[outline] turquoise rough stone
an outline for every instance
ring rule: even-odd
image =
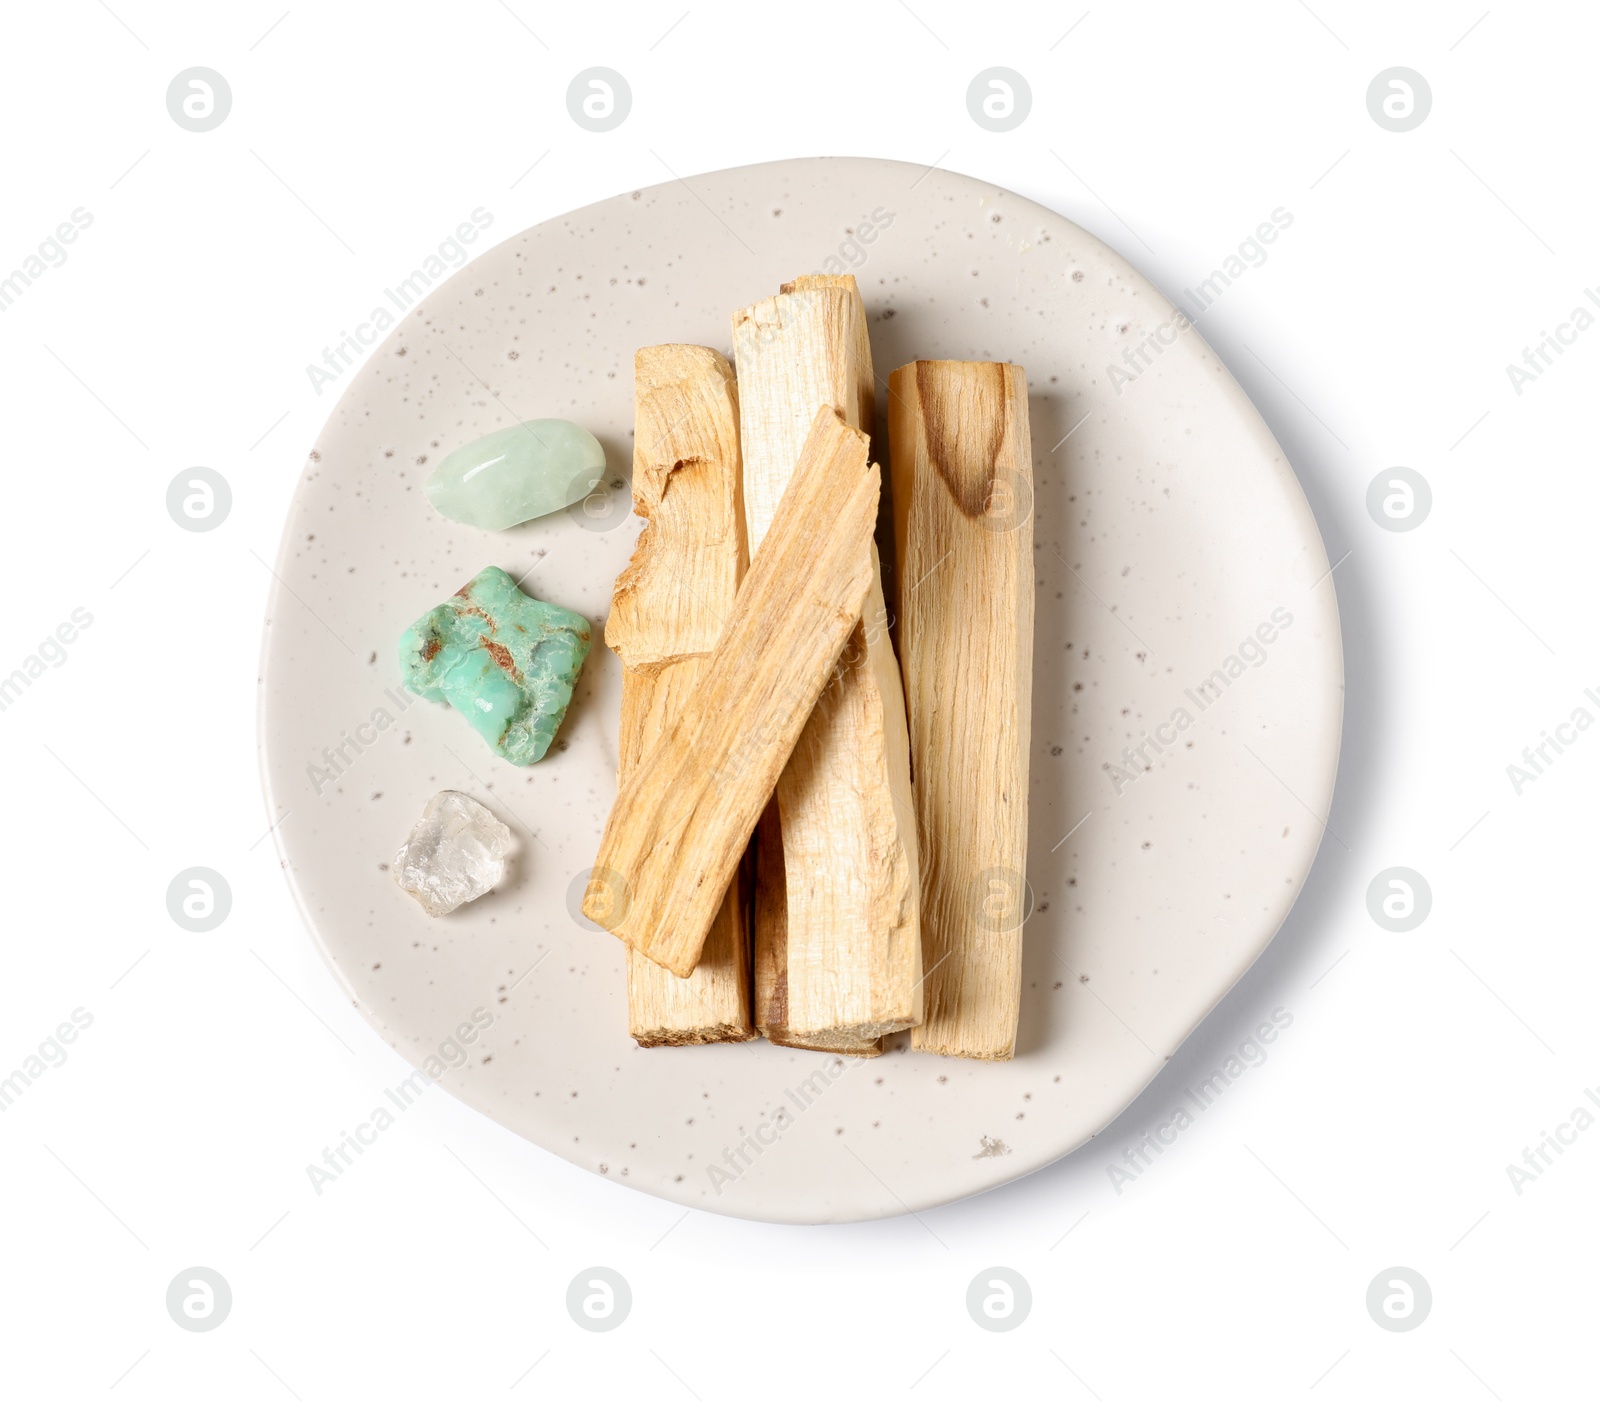
[[[562,509],[587,497],[607,471],[604,450],[594,436],[577,424],[562,419],[540,419],[517,424],[482,437],[450,452],[430,476],[425,487],[430,503],[447,518],[484,529],[501,530]]]
[[[572,611],[528,597],[504,570],[490,565],[447,602],[431,610],[407,630],[400,641],[399,656],[405,687],[424,699],[447,702],[465,716],[490,746],[513,764],[528,765],[544,757],[567,711],[575,684],[592,642],[589,620]]]

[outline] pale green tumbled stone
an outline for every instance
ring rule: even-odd
[[[445,603],[429,611],[404,633],[398,650],[405,687],[427,700],[446,702],[462,714],[494,749],[513,764],[528,765],[544,757],[567,710],[575,684],[591,644],[591,626],[581,614],[526,596],[506,572],[490,565]]]
[[[445,517],[484,529],[501,530],[564,508],[587,497],[606,472],[605,453],[595,437],[579,425],[560,419],[540,419],[517,424],[482,437],[450,452],[430,476],[425,488],[431,504]]]

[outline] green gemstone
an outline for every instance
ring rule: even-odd
[[[460,712],[498,753],[517,766],[535,763],[545,755],[567,711],[578,676],[591,645],[590,623],[580,614],[527,596],[504,570],[488,566],[449,601],[431,610],[404,633],[398,649],[405,687],[424,699],[447,702]]]
[[[501,530],[562,509],[588,496],[607,471],[604,451],[594,436],[577,424],[562,419],[540,419],[499,430],[450,452],[428,479],[425,489],[432,505],[447,518],[484,529]]]

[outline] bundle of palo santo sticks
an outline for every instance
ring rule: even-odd
[[[637,351],[633,504],[647,524],[617,585],[605,639],[624,661],[618,789],[582,908],[627,945],[630,1032],[643,1047],[753,1039],[864,1057],[881,1053],[884,1036],[909,1029],[914,1049],[997,1061],[1014,1055],[1020,999],[1033,621],[1031,456],[1024,371],[1004,362],[919,361],[894,371],[888,385],[898,662],[875,539],[881,470],[868,462],[875,386],[864,306],[853,276],[803,276],[733,317],[734,366],[708,347],[660,344]]]

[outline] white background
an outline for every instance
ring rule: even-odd
[[[1600,1131],[1586,1132],[1519,1195],[1506,1170],[1600,1086],[1590,790],[1600,739],[1590,732],[1517,796],[1505,768],[1600,685],[1593,627],[1597,328],[1518,396],[1504,368],[1600,285],[1593,67],[1600,27],[1590,6],[1354,3],[963,5],[944,0],[577,6],[474,0],[444,5],[186,5],[68,0],[7,10],[0,276],[81,206],[94,224],[0,316],[6,467],[0,674],[20,664],[76,606],[94,622],[0,720],[4,775],[5,976],[0,982],[0,1077],[81,1006],[94,1025],[0,1117],[2,1390],[13,1396],[283,1397],[586,1394],[972,1396],[1013,1384],[1067,1397],[1548,1395],[1591,1373]],[[1018,1185],[913,1219],[822,1229],[765,1227],[673,1207],[558,1162],[434,1091],[319,1198],[304,1169],[409,1071],[340,999],[290,905],[256,782],[254,703],[260,621],[288,498],[334,395],[316,396],[304,370],[476,206],[493,212],[492,240],[610,194],[745,162],[823,153],[887,156],[977,175],[1051,205],[1110,242],[1172,295],[1200,280],[1278,205],[1296,222],[1203,321],[1203,332],[1260,407],[1304,481],[1337,567],[1349,676],[1346,746],[1329,840],[1295,912],[1265,957],[1141,1099],[1093,1145]],[[1213,1110],[1120,1194],[1107,1168],[1277,1006],[1294,1024]],[[581,1332],[564,1308],[568,1280],[599,1263],[629,1279],[634,1311],[615,1333]],[[223,529],[186,534],[165,513],[167,482],[202,463],[228,478],[234,505]],[[235,904],[214,934],[188,934],[167,917],[167,883],[190,865],[223,872]],[[1032,1316],[1008,1334],[975,1327],[963,1300],[975,1273],[1003,1263],[1031,1282]],[[168,1281],[198,1263],[231,1282],[232,1315],[213,1333],[180,1331],[164,1308]],[[1413,533],[1381,531],[1363,504],[1372,477],[1402,463],[1429,479],[1433,512]],[[625,75],[634,109],[610,134],[581,131],[566,114],[567,82],[593,64]],[[1435,903],[1414,933],[1386,933],[1366,913],[1368,881],[1394,864],[1422,872]],[[967,116],[967,83],[992,64],[1026,76],[1034,108],[1014,132],[987,133]],[[1395,1264],[1425,1275],[1433,1312],[1415,1332],[1384,1332],[1366,1313],[1368,1281]],[[214,132],[185,132],[166,113],[167,83],[193,64],[225,75],[234,109]],[[1394,135],[1367,115],[1368,82],[1394,64],[1425,75],[1434,107],[1419,129]]]

